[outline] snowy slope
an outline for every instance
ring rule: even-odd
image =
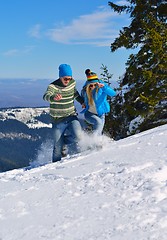
[[[29,165],[30,161],[35,159],[38,150],[43,142],[47,139],[52,138],[50,119],[49,114],[49,108],[44,108],[20,108],[0,109],[0,172],[7,171],[13,169],[24,167]]]
[[[31,170],[22,169],[9,171],[0,174],[0,239],[3,240],[147,240],[167,240],[167,124],[166,125],[141,133],[119,141],[106,144],[101,151],[91,153],[90,155],[82,155],[60,163],[49,163],[43,166],[30,169]],[[45,152],[43,148],[43,158],[45,158]],[[46,159],[48,153],[46,148]]]
[[[41,108],[12,108],[0,109],[0,121],[2,121],[14,119],[21,122],[25,124],[30,128],[36,128],[51,127],[51,124],[47,124],[44,122],[37,119],[37,118],[42,116],[43,115],[48,115],[49,111],[49,108],[43,107],[39,107]]]

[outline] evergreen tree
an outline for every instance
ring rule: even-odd
[[[123,130],[126,128],[121,129],[120,126],[122,126],[125,120],[125,118],[123,122],[123,113],[122,109],[123,103],[122,105],[123,100],[122,93],[122,88],[120,87],[117,88],[113,90],[116,90],[118,94],[114,98],[108,97],[108,99],[110,106],[110,111],[106,116],[105,120],[104,133],[110,137],[116,140],[117,140],[126,136],[126,132]],[[101,70],[102,68],[103,72],[101,74],[103,82],[104,80],[110,87],[111,83],[111,79],[113,75],[114,74],[109,73],[108,69],[106,65],[102,64]]]
[[[125,27],[120,32],[119,36],[111,45],[111,51],[114,51],[121,47],[130,48],[134,48],[138,47],[139,49],[138,53],[130,55],[126,64],[127,66],[125,74],[120,84],[120,86],[123,92],[122,101],[122,115],[124,115],[123,120],[120,127],[124,133],[128,132],[129,126],[131,121],[140,116],[140,120],[143,121],[138,123],[138,127],[132,131],[131,129],[131,133],[148,129],[155,126],[165,123],[166,113],[166,103],[165,98],[166,94],[167,72],[167,39],[166,16],[167,18],[166,10],[167,4],[161,0],[127,0],[130,5],[119,6],[110,1],[109,4],[113,10],[119,13],[125,12],[129,14],[132,21],[129,27]]]
[[[108,101],[110,105],[110,113],[107,114],[105,119],[105,123],[104,130],[105,134],[113,138],[114,137],[113,135],[114,119],[112,109],[112,101],[111,97],[108,97]],[[110,74],[106,65],[102,64],[101,69],[104,71],[101,74],[102,78],[101,79],[110,86],[111,84],[111,79],[113,75],[114,74]]]
[[[106,82],[110,87],[111,82],[110,81],[113,75],[114,74],[110,74],[106,65],[102,64],[101,68],[103,71],[101,74],[103,81]]]

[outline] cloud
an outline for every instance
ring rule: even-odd
[[[121,5],[129,5],[129,3],[125,0],[121,0],[119,1],[118,1],[114,4]]]
[[[33,50],[35,46],[24,46],[24,48],[22,49],[11,49],[3,53],[4,56],[19,56],[23,55],[28,54]]]
[[[18,54],[18,49],[12,49],[10,50],[9,50],[3,53],[4,56],[14,56]]]
[[[117,13],[113,13],[111,10],[107,10],[103,8],[101,8],[101,9],[91,14],[83,15],[76,19],[72,20],[72,22],[71,23],[66,25],[62,24],[52,29],[49,29],[46,34],[49,39],[53,41],[65,44],[89,44],[99,46],[109,46],[112,40],[119,35],[118,34],[118,29],[115,28],[113,20],[118,15]]]
[[[36,47],[34,46],[25,46],[21,51],[22,54],[30,54],[28,53],[32,52],[32,50]]]
[[[28,32],[28,35],[32,37],[39,38],[41,37],[41,32],[40,34],[41,29],[41,25],[39,24],[34,25]]]

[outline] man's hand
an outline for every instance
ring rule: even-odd
[[[61,94],[57,94],[54,98],[55,101],[58,101],[62,99],[62,95]]]

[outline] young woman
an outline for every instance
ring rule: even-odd
[[[93,133],[98,134],[96,135],[101,135],[104,127],[105,119],[105,114],[109,112],[110,110],[110,106],[107,100],[107,96],[111,96],[111,97],[116,95],[116,92],[111,88],[103,81],[99,79],[97,75],[89,69],[88,68],[85,72],[86,76],[87,76],[87,80],[81,92],[82,97],[83,95],[85,107],[83,111],[80,113],[84,113],[85,120],[90,124],[92,125]]]

